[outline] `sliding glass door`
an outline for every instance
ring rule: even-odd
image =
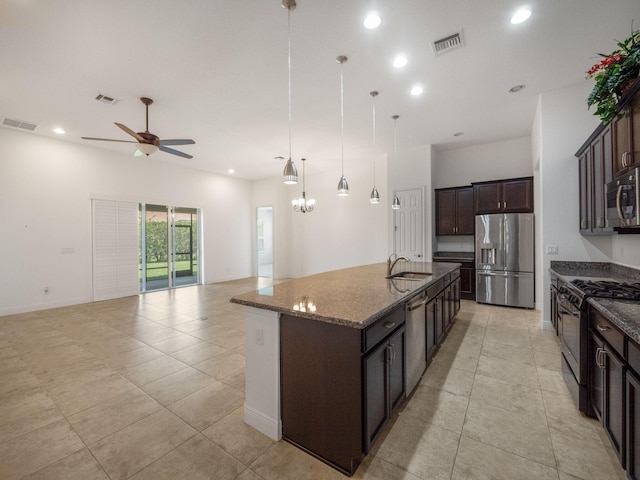
[[[140,260],[139,265],[140,291],[144,292],[181,286],[199,284],[198,227],[199,210],[195,209],[148,204],[141,204],[139,212],[140,244]]]

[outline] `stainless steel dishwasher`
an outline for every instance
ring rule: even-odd
[[[409,396],[419,381],[426,368],[426,317],[425,305],[427,301],[427,295],[425,291],[409,300],[405,306],[405,319],[406,323],[405,338],[405,391],[407,396]]]

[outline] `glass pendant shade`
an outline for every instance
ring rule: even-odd
[[[348,183],[345,177],[343,176],[342,175],[339,181],[337,190],[338,192],[338,196],[348,196],[349,194],[349,188]]]
[[[392,205],[392,209],[396,210],[400,209],[400,202],[398,197],[397,194],[394,193],[394,195]]]
[[[289,158],[284,168],[283,175],[283,182],[286,184],[297,184],[298,178],[297,170],[293,161]]]
[[[370,203],[372,204],[376,204],[380,203],[380,196],[378,191],[376,187],[374,186],[371,192],[370,199]]]

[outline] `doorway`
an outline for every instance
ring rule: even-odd
[[[404,256],[415,261],[424,261],[424,251],[423,210],[423,193],[422,189],[414,189],[410,190],[396,191],[400,202],[400,209],[393,210],[394,214],[393,222],[394,226],[394,248],[393,252],[400,256]]]
[[[260,277],[273,278],[273,210],[270,205],[265,207],[257,207],[256,216],[257,222],[256,226],[257,276]]]
[[[139,204],[139,270],[140,292],[145,292],[182,286],[199,284],[200,278],[198,241],[199,209],[149,204]]]

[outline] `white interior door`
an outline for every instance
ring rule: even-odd
[[[422,189],[396,191],[400,202],[400,209],[394,211],[394,253],[400,256],[405,256],[410,259],[416,261],[424,261],[423,200],[423,194]]]

